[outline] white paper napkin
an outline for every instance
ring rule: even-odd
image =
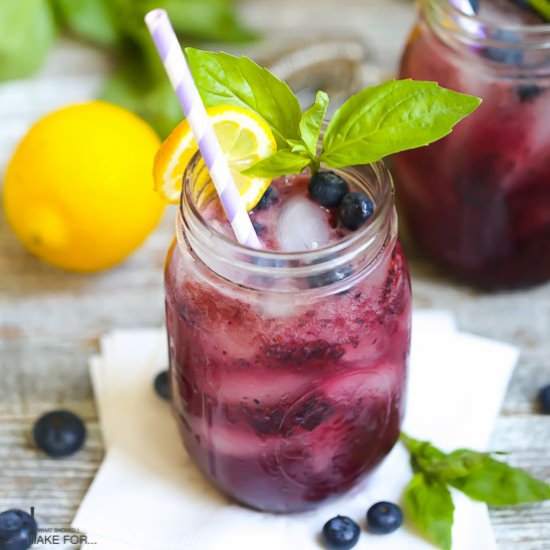
[[[81,548],[101,550],[223,550],[318,550],[323,548],[318,535],[325,521],[337,514],[349,515],[363,527],[366,508],[380,500],[399,501],[411,475],[406,451],[398,444],[363,489],[311,512],[291,515],[278,515],[256,512],[233,503],[205,481],[186,455],[168,406],[152,392],[152,377],[167,365],[165,336],[162,330],[115,331],[102,339],[101,355],[91,359],[90,368],[107,455],[77,513],[72,526],[88,534],[89,544]],[[430,440],[447,451],[460,447],[485,449],[518,354],[517,349],[508,345],[457,332],[452,318],[447,312],[414,313],[407,412],[404,427],[413,437]],[[469,500],[460,493],[453,492],[456,507],[452,550],[491,550],[496,548],[486,506]],[[389,536],[370,535],[363,530],[356,550],[434,550],[432,546],[406,525]]]

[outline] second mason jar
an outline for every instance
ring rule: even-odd
[[[186,170],[177,228],[177,238],[168,255],[165,274],[167,323],[173,406],[184,445],[194,462],[214,485],[238,501],[258,509],[279,512],[303,511],[358,484],[383,458],[397,441],[403,413],[407,361],[410,342],[411,293],[407,266],[396,236],[396,219],[391,178],[382,164],[340,170],[340,174],[354,187],[369,193],[377,209],[365,226],[344,238],[316,250],[286,253],[245,248],[217,231],[204,219],[200,191],[207,176],[198,156]]]
[[[493,10],[474,18],[466,16],[454,8],[450,0],[419,0],[419,20],[410,37],[402,59],[401,76],[438,82],[442,86],[482,97],[483,103],[479,109],[456,127],[452,134],[432,146],[398,154],[395,160],[396,183],[401,206],[413,238],[434,258],[462,279],[488,289],[524,287],[550,280],[550,25],[502,24]],[[495,9],[516,9],[511,2],[495,3]]]

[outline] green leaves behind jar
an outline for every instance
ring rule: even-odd
[[[107,50],[116,60],[115,72],[108,78],[102,98],[132,110],[150,122],[163,137],[182,119],[181,110],[144,24],[144,16],[150,9],[163,8],[167,10],[180,40],[185,45],[207,42],[242,42],[255,38],[254,34],[240,24],[235,8],[235,0],[2,0],[0,4],[0,81],[28,77],[41,67],[59,32],[65,32],[74,37]]]
[[[0,81],[22,78],[34,73],[42,64],[56,37],[56,25],[52,7],[48,0],[21,0],[13,1],[5,0],[0,3]]]

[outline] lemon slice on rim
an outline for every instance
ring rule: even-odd
[[[271,182],[270,178],[246,176],[242,172],[260,160],[275,153],[277,148],[275,139],[267,123],[251,110],[240,107],[222,105],[206,109],[223,151],[227,159],[236,184],[247,209],[251,210],[258,202]],[[172,132],[162,144],[156,155],[154,165],[154,174],[155,188],[166,201],[177,204],[181,193],[183,172],[198,149],[187,120],[183,120]],[[203,197],[215,193],[214,185],[210,181],[206,190],[202,193]]]

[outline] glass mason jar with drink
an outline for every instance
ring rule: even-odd
[[[166,310],[174,410],[186,449],[205,475],[226,493],[244,503],[260,509],[283,512],[302,510],[351,488],[389,452],[398,437],[402,415],[410,332],[411,294],[406,262],[396,239],[396,219],[390,175],[382,164],[344,169],[339,172],[352,189],[366,193],[377,207],[368,222],[354,233],[336,226],[330,212],[308,199],[308,176],[297,176],[275,179],[264,201],[250,213],[264,248],[257,250],[247,249],[235,243],[215,197],[202,205],[197,183],[206,167],[198,158],[187,167],[177,227],[177,240],[168,257],[166,272]],[[319,248],[302,249],[310,238],[324,242]]]
[[[187,116],[162,145],[155,162],[155,182],[161,194],[180,205],[175,240],[168,254],[165,271],[166,311],[173,407],[186,451],[209,480],[238,501],[261,510],[288,512],[308,509],[355,486],[383,459],[397,441],[402,417],[410,337],[411,295],[407,266],[396,235],[397,226],[391,177],[380,160],[388,154],[435,141],[476,108],[480,100],[427,83],[393,81],[367,89],[347,100],[326,123],[329,97],[318,91],[314,104],[302,114],[297,98],[286,84],[248,59],[190,49],[182,56],[164,12],[158,10],[147,17],[153,36]]]
[[[486,288],[524,287],[550,280],[550,25],[524,3],[511,0],[484,0],[479,2],[479,13],[467,15],[467,0],[418,0],[419,20],[411,34],[402,59],[400,76],[430,81],[483,98],[483,105],[449,136],[430,147],[400,153],[395,159],[395,173],[399,202],[413,237],[427,253],[463,279]]]

